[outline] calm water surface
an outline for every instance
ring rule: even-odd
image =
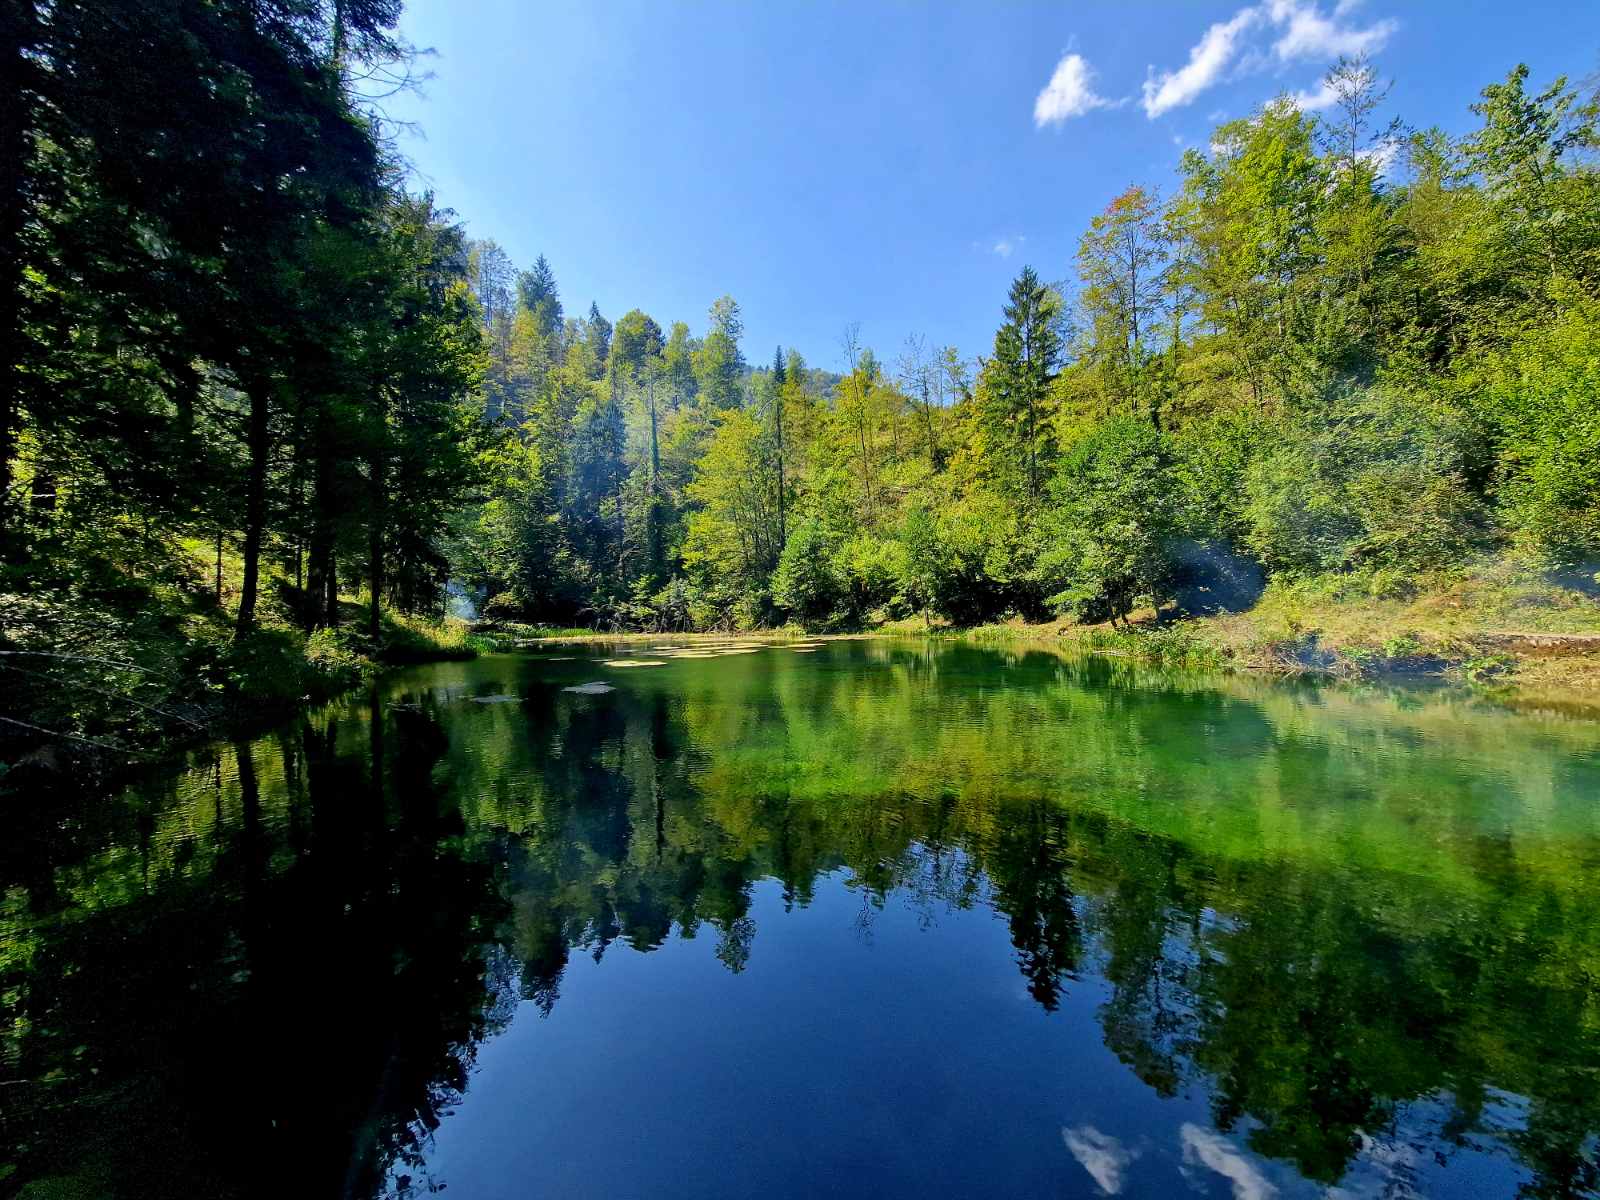
[[[844,641],[811,652],[774,647],[632,669],[604,665],[615,649],[569,648],[418,669],[252,741],[214,747],[116,797],[48,798],[8,817],[0,860],[0,1194],[39,1197],[375,1196],[530,1197],[902,1197],[1594,1195],[1600,1180],[1600,723],[1504,712],[1455,694],[1302,689],[1147,675],[1121,664],[906,642]]]

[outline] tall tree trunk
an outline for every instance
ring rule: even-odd
[[[14,506],[11,488],[22,407],[22,373],[19,368],[23,350],[22,317],[22,232],[28,217],[26,178],[31,149],[34,67],[28,52],[36,45],[39,33],[35,0],[0,0],[0,188],[0,269],[6,273],[0,285],[0,534],[9,527]]]
[[[241,637],[254,629],[261,552],[264,540],[266,516],[266,491],[269,451],[269,391],[264,381],[254,381],[251,386],[246,446],[248,455],[243,553],[243,571],[235,633]]]
[[[650,492],[647,513],[649,528],[647,540],[651,574],[653,581],[659,582],[664,568],[661,528],[660,461],[658,430],[658,413],[655,396],[655,380],[653,376],[647,380],[647,401],[650,418],[651,459]]]
[[[368,569],[371,591],[368,621],[368,634],[375,648],[378,644],[381,636],[381,601],[384,585],[384,550],[386,511],[386,476],[381,442],[369,460],[369,506]]]
[[[337,562],[335,549],[330,545],[327,551],[325,571],[324,575],[326,592],[324,597],[325,609],[323,624],[329,628],[336,628],[340,622],[338,602]]]
[[[329,617],[334,608],[327,597],[336,595],[336,588],[332,585],[335,525],[335,467],[328,424],[320,415],[315,425],[315,457],[312,468],[312,510],[307,569],[304,622],[308,630],[332,623]]]
[[[1030,380],[1027,403],[1027,426],[1028,487],[1030,502],[1037,502],[1039,492],[1036,450],[1036,409],[1034,391]]]

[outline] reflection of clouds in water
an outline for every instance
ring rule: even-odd
[[[1102,1133],[1089,1124],[1075,1128],[1062,1128],[1062,1137],[1068,1149],[1106,1194],[1116,1194],[1122,1186],[1122,1172],[1137,1157],[1137,1153],[1124,1149],[1117,1138]]]
[[[1186,1121],[1180,1130],[1184,1163],[1189,1166],[1197,1162],[1231,1180],[1234,1200],[1267,1200],[1277,1194],[1277,1188],[1226,1139]]]

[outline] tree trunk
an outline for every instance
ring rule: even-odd
[[[368,634],[375,648],[378,644],[381,636],[381,600],[384,584],[384,538],[386,509],[385,476],[381,452],[373,455],[369,469],[369,505],[368,570],[371,590],[368,620]]]
[[[22,319],[22,233],[29,215],[26,194],[26,171],[31,149],[33,63],[28,54],[37,41],[38,29],[34,0],[6,0],[0,7],[0,181],[4,181],[4,194],[0,196],[0,267],[6,274],[0,289],[0,384],[0,531],[7,530],[14,507],[11,488],[22,406],[21,397],[23,373],[19,369],[23,346]]]
[[[248,455],[242,579],[235,635],[244,636],[254,629],[261,552],[264,540],[266,516],[266,488],[269,452],[269,403],[267,385],[257,380],[251,385],[246,447]]]
[[[655,381],[653,377],[647,381],[647,400],[650,418],[650,431],[651,465],[649,502],[647,508],[647,518],[649,525],[647,541],[651,576],[654,581],[659,582],[664,570],[661,529],[660,460],[658,433],[658,413],[655,397]]]
[[[323,420],[316,422],[316,442],[312,492],[312,515],[307,570],[304,622],[309,630],[332,623],[328,617],[333,608],[328,598],[336,595],[336,587],[329,583],[333,575],[335,482],[333,457],[330,445],[331,437]]]
[[[1030,382],[1027,405],[1028,425],[1027,439],[1029,502],[1036,502],[1038,498],[1038,479],[1036,449],[1036,409],[1033,389]]]
[[[340,616],[338,606],[338,590],[336,554],[331,544],[327,552],[325,576],[325,587],[326,585],[324,625],[329,628],[336,628],[339,624]]]

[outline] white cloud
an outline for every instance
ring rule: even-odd
[[[1121,1190],[1123,1173],[1138,1155],[1124,1148],[1117,1138],[1100,1132],[1090,1124],[1075,1128],[1062,1128],[1062,1135],[1067,1148],[1106,1194],[1115,1195]]]
[[[1265,0],[1263,7],[1272,24],[1283,31],[1273,45],[1273,53],[1283,62],[1309,58],[1330,61],[1340,56],[1378,52],[1399,27],[1394,19],[1385,19],[1363,29],[1342,25],[1339,19],[1349,14],[1351,5],[1339,4],[1332,17],[1323,16],[1313,0]]]
[[[1213,24],[1191,50],[1187,64],[1176,71],[1163,73],[1159,78],[1147,78],[1143,86],[1143,108],[1151,120],[1174,108],[1189,104],[1219,79],[1237,54],[1241,36],[1259,19],[1256,8],[1244,8],[1228,21]]]
[[[1119,107],[1124,101],[1111,101],[1097,94],[1093,88],[1095,72],[1080,54],[1067,53],[1058,63],[1050,80],[1036,98],[1034,108],[1035,126],[1041,128],[1084,115],[1097,108]]]
[[[1277,1194],[1277,1188],[1224,1137],[1186,1121],[1180,1131],[1184,1162],[1186,1166],[1198,1163],[1222,1175],[1231,1182],[1234,1200],[1269,1200]]]
[[[1366,149],[1358,151],[1358,157],[1369,163],[1379,176],[1387,175],[1398,158],[1400,148],[1397,142],[1387,139]]]
[[[992,252],[1002,258],[1008,258],[1024,244],[1027,238],[1023,235],[1017,235],[1012,237],[1002,237],[992,246]]]
[[[1178,70],[1150,74],[1143,86],[1142,108],[1151,119],[1188,104],[1227,76],[1231,67],[1240,75],[1307,58],[1329,62],[1341,55],[1378,52],[1398,28],[1398,22],[1387,18],[1361,28],[1344,22],[1356,5],[1346,0],[1337,4],[1331,16],[1325,15],[1314,0],[1263,0],[1257,5],[1242,8],[1229,20],[1211,25],[1190,51],[1188,62]],[[1325,87],[1317,92],[1300,92],[1294,99],[1303,108],[1324,108],[1333,101]],[[1261,47],[1246,44],[1246,35],[1262,26],[1275,32],[1269,56]]]
[[[1291,102],[1303,112],[1319,111],[1330,107],[1338,100],[1337,92],[1325,82],[1318,85],[1317,90],[1304,90],[1293,93],[1290,97]]]

